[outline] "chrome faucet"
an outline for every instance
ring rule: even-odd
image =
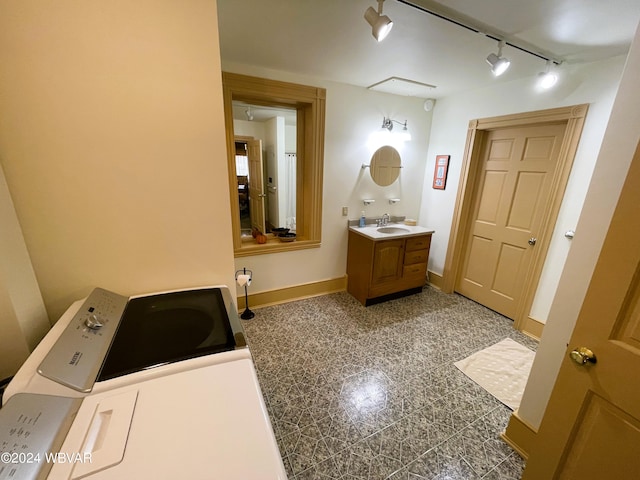
[[[388,225],[390,218],[389,214],[385,213],[382,216],[380,224],[382,225],[380,226],[384,226]]]

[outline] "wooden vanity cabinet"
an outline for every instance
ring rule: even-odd
[[[347,269],[348,280],[347,291],[360,301],[364,306],[374,303],[374,299],[403,292],[414,293],[423,287],[426,282],[427,267],[431,238],[431,234],[388,239],[375,240],[353,231],[349,231],[348,246]]]

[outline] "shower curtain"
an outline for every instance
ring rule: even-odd
[[[296,231],[296,168],[297,158],[295,153],[285,153],[285,177],[286,193],[285,204],[286,206],[285,211],[286,227],[292,231]]]

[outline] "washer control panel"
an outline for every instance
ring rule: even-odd
[[[45,478],[46,474],[51,467],[59,449],[81,404],[81,399],[34,394],[24,394],[20,393],[10,398],[0,411],[0,450],[2,457],[0,461],[0,480],[33,480]]]
[[[81,392],[89,392],[92,388],[100,368],[114,336],[128,301],[127,297],[96,287],[87,298],[41,363],[37,372],[50,379]]]

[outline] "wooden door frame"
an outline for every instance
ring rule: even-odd
[[[558,159],[558,167],[552,183],[546,208],[543,217],[532,259],[531,266],[526,273],[523,293],[518,303],[513,327],[538,338],[541,332],[540,322],[530,318],[529,314],[534,298],[555,225],[579,142],[588,108],[588,103],[572,106],[472,120],[469,123],[461,172],[443,274],[441,290],[446,293],[453,293],[457,277],[463,262],[462,256],[465,240],[471,228],[473,195],[481,170],[481,148],[487,133],[492,130],[525,126],[534,126],[557,123],[566,123],[566,128]]]

